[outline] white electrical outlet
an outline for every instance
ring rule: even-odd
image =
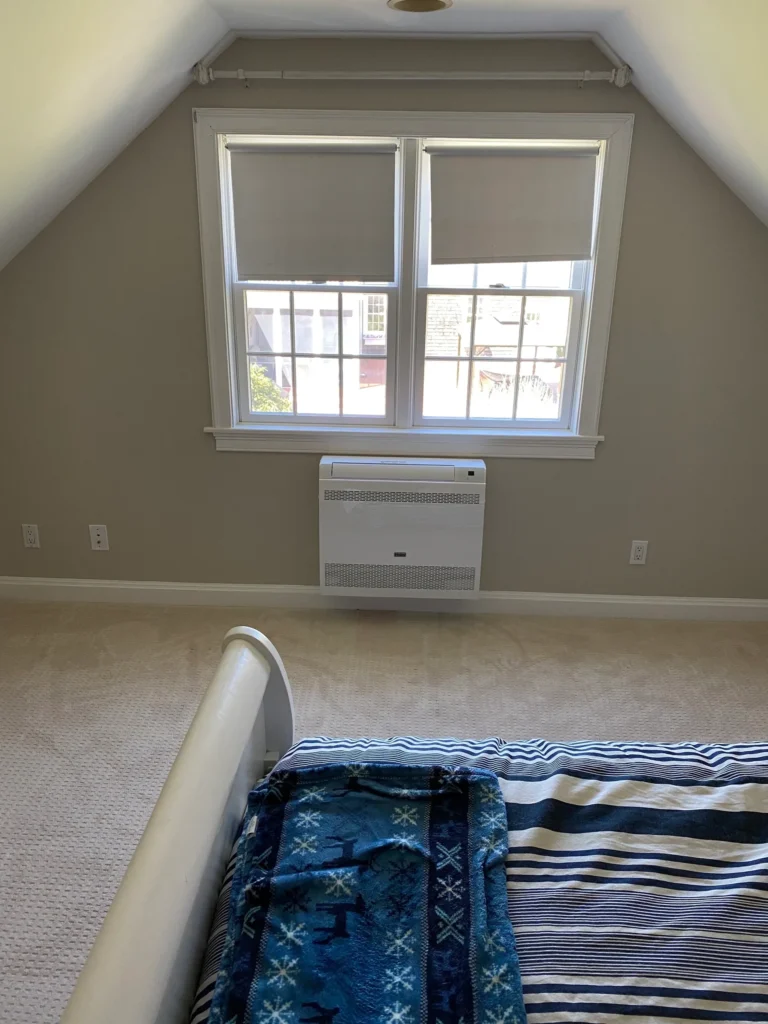
[[[40,544],[39,533],[37,524],[22,524],[22,530],[24,547],[29,548],[40,548]]]
[[[633,540],[631,546],[630,557],[629,561],[631,565],[642,565],[646,564],[648,545],[648,541],[642,540]]]
[[[89,528],[91,544],[92,549],[98,551],[105,551],[109,550],[109,545],[107,529],[106,525],[90,525]]]

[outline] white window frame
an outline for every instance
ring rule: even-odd
[[[599,419],[633,126],[632,114],[570,114],[196,109],[194,115],[200,223],[213,423],[206,431],[213,434],[218,451],[285,451],[351,454],[526,457],[593,459],[599,440]],[[419,265],[418,236],[429,213],[420,196],[422,139],[587,140],[599,143],[598,176],[601,183],[596,207],[595,253],[578,321],[578,358],[568,385],[572,399],[569,419],[555,427],[482,425],[467,426],[424,420],[416,424],[415,397],[423,365],[423,313],[425,269]],[[240,417],[237,362],[239,358],[232,304],[233,282],[227,224],[231,222],[229,189],[223,187],[221,171],[227,134],[402,138],[402,211],[396,230],[398,294],[383,287],[361,286],[360,291],[389,292],[389,332],[388,401],[392,401],[394,426],[354,423],[340,416],[338,422],[255,422]],[[270,290],[289,290],[290,286],[273,285]]]

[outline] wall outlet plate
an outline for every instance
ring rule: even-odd
[[[37,524],[22,524],[22,531],[24,547],[27,548],[40,548],[39,530]]]
[[[629,561],[631,565],[642,565],[646,564],[648,545],[649,542],[645,540],[632,540],[631,545],[630,557]]]
[[[109,550],[109,545],[107,529],[106,525],[90,525],[89,528],[91,544],[91,548],[96,551],[105,551]]]

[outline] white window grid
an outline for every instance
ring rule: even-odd
[[[394,349],[394,325],[397,319],[397,288],[393,285],[388,286],[365,284],[302,284],[275,282],[238,282],[232,284],[233,321],[235,332],[235,351],[240,421],[246,423],[283,423],[287,422],[348,424],[353,425],[392,425],[394,421],[395,360],[391,354]],[[339,409],[344,409],[344,365],[350,361],[379,360],[386,363],[386,385],[385,414],[381,416],[370,415],[358,416],[346,413],[328,414],[298,413],[297,408],[298,397],[296,363],[304,360],[331,359],[338,361],[339,395]],[[344,351],[344,295],[369,295],[373,290],[387,299],[387,318],[386,355],[371,355],[365,352],[353,353]],[[246,294],[256,292],[286,292],[289,296],[290,348],[284,351],[262,352],[248,351]],[[327,294],[335,300],[338,312],[338,351],[334,353],[296,351],[296,317],[297,301],[303,293]],[[293,412],[252,412],[250,405],[250,359],[255,356],[291,359]]]
[[[520,429],[567,428],[572,420],[576,372],[579,358],[585,288],[591,271],[591,261],[572,263],[570,288],[526,288],[527,264],[523,270],[523,282],[520,288],[453,288],[424,286],[419,288],[414,383],[415,401],[414,426],[444,426],[499,429],[508,428]],[[429,297],[439,295],[472,297],[469,356],[426,356],[427,310]],[[524,348],[535,347],[524,343],[524,330],[526,322],[526,303],[529,298],[550,297],[570,297],[571,308],[563,358],[537,358],[523,355]],[[501,358],[475,355],[475,338],[478,299],[482,296],[521,297],[521,308],[516,341],[512,345],[516,351],[515,355]],[[442,362],[467,363],[467,385],[466,414],[461,417],[437,417],[425,415],[423,409],[424,376],[427,362]],[[522,364],[564,363],[559,413],[559,417],[528,419],[517,416]],[[515,364],[511,418],[469,417],[473,391],[473,369],[476,364],[484,364],[491,370],[494,364]]]

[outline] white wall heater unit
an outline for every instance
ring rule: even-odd
[[[486,467],[482,460],[416,459],[345,457],[323,456],[320,466],[320,568],[321,590],[332,595],[471,598],[479,591],[485,501]]]

